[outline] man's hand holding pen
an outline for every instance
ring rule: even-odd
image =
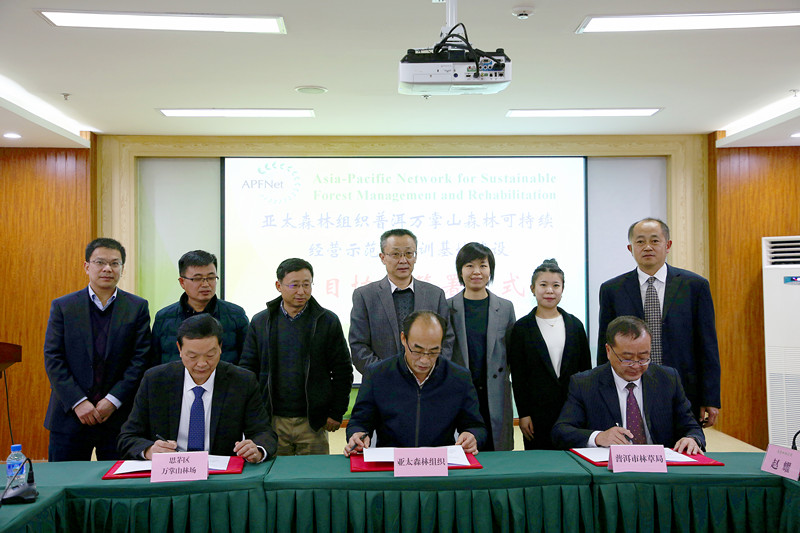
[[[344,455],[349,456],[354,453],[358,453],[363,451],[364,449],[369,448],[370,440],[368,433],[354,433],[351,437],[347,445],[344,450]]]

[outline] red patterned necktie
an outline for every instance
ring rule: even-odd
[[[644,424],[640,409],[633,392],[636,385],[633,383],[628,383],[626,387],[628,391],[626,406],[626,427],[633,435],[633,444],[646,444],[646,439],[644,429]]]

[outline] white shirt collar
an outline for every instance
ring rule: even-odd
[[[630,382],[620,377],[612,367],[611,370],[618,393],[623,393],[627,394],[627,388],[628,383],[634,383],[638,389],[641,387],[641,376],[636,380]]]
[[[117,297],[118,290],[117,287],[112,295],[104,305],[100,299],[93,290],[90,283],[88,289],[91,301],[101,310],[105,310]]]
[[[666,283],[667,271],[667,265],[665,262],[660,269],[653,275],[658,281],[664,284]],[[637,266],[638,279],[641,286],[647,283],[648,278],[649,279],[650,275],[641,270],[641,268]]]
[[[400,288],[392,282],[390,278],[387,277],[388,280],[390,285],[390,291],[391,293],[396,292],[394,291]],[[405,288],[411,289],[412,292],[414,292],[414,279],[412,276],[410,284]],[[403,290],[405,289],[401,289],[399,290]]]
[[[421,381],[418,379],[408,364],[405,358],[405,354],[401,354],[404,362],[408,370],[414,378],[420,388],[425,384],[432,374],[433,370],[435,369],[439,362],[438,357],[435,364],[431,368],[425,378]]]

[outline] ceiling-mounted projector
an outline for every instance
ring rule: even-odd
[[[431,48],[419,49],[409,49],[400,62],[398,92],[402,94],[421,95],[493,94],[504,90],[511,82],[511,61],[501,47],[491,54],[473,47],[469,42],[465,26],[461,23],[456,24],[456,0],[447,0],[447,24],[442,29],[440,41]]]

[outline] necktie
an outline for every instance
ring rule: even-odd
[[[661,310],[656,289],[653,284],[656,278],[651,276],[647,281],[648,285],[645,296],[644,309],[645,319],[651,331],[651,362],[655,364],[662,364],[661,319]]]
[[[196,386],[191,390],[196,394],[190,410],[187,451],[200,451],[204,450],[205,440],[205,420],[204,407],[202,397],[205,390],[202,386]]]
[[[633,383],[628,383],[626,387],[628,391],[626,406],[626,427],[633,435],[633,444],[646,444],[646,439],[644,429],[644,424],[639,406],[633,392],[636,385]]]

